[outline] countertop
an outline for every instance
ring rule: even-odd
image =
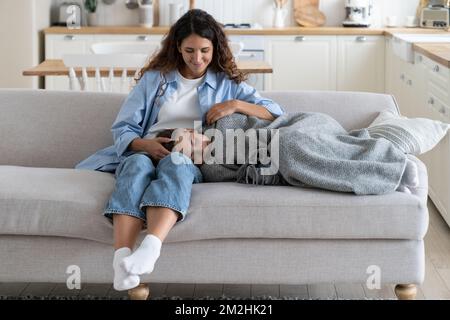
[[[232,35],[383,35],[395,33],[441,33],[446,31],[433,29],[413,28],[356,28],[334,27],[308,27],[293,26],[281,28],[243,29],[225,29],[225,33]],[[44,34],[165,34],[169,31],[169,26],[164,26],[148,28],[136,26],[100,26],[96,27],[82,27],[78,29],[69,29],[66,27],[51,27],[44,29]]]
[[[450,69],[450,43],[416,43],[412,45],[414,50],[426,56],[432,60],[445,66]]]
[[[334,27],[310,27],[290,26],[292,27],[278,28],[246,29],[224,29],[228,35],[378,35],[391,36],[395,33],[439,34],[440,33],[450,34],[450,32],[445,30],[439,29],[411,28],[356,28]],[[148,28],[136,26],[100,26],[98,27],[82,27],[79,29],[69,29],[66,27],[51,27],[43,30],[45,34],[150,34],[165,34],[169,31],[169,26],[164,26]],[[416,43],[412,48],[433,60],[450,68],[450,44],[434,43]]]

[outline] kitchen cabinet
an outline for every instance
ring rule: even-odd
[[[61,59],[64,54],[86,54],[90,53],[90,48],[93,43],[104,42],[117,42],[121,41],[128,42],[138,41],[136,42],[148,41],[161,42],[163,35],[144,35],[134,34],[128,35],[106,34],[100,34],[96,35],[92,34],[61,34],[47,34],[45,37],[45,59]],[[62,76],[51,76],[49,77],[45,77],[45,88],[52,90],[68,90],[69,86],[69,81],[68,77]],[[95,80],[91,79],[89,80],[93,82]]]
[[[408,117],[416,117],[420,114],[424,115],[423,110],[425,105],[426,95],[426,82],[423,76],[424,73],[420,64],[416,63],[410,63],[403,60],[398,57],[393,53],[391,43],[393,39],[387,39],[386,44],[385,75],[386,93],[392,94],[395,98],[399,107],[401,114]],[[417,57],[419,61],[422,57]]]
[[[384,36],[272,36],[266,42],[266,58],[273,67],[273,75],[266,75],[267,90],[330,90],[363,91],[381,93],[385,92],[384,59]]]
[[[88,53],[91,45],[93,42],[93,35],[65,34],[63,35],[46,35],[45,40],[45,59],[61,59],[64,54],[81,54]],[[45,77],[45,88],[52,90],[68,90],[69,86],[69,81],[68,77],[58,76],[59,77],[54,76],[50,77]]]
[[[266,75],[266,90],[336,90],[336,36],[299,36],[274,36],[266,40],[266,47],[265,51],[267,60],[273,67],[273,74]]]
[[[427,166],[429,177],[429,195],[435,205],[449,226],[450,226],[450,142],[449,132],[446,137],[432,150],[423,155],[422,159]],[[445,122],[450,123],[450,69],[431,60],[423,56],[420,64],[425,72],[424,77],[426,80],[426,114],[428,118]]]
[[[337,90],[342,91],[361,91],[381,93],[385,93],[384,82],[384,57],[385,45],[384,36],[337,36]]]
[[[409,63],[393,55],[388,39],[386,45],[386,91],[394,95],[399,105],[402,114],[409,117],[423,117],[450,123],[450,69],[443,66],[418,53],[414,53],[414,63]],[[446,136],[435,148],[418,157],[427,165],[429,183],[429,196],[446,222],[450,225],[450,140],[448,132]]]

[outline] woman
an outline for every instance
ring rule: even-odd
[[[139,275],[152,272],[155,263],[159,256],[161,244],[175,223],[184,219],[189,206],[192,184],[202,181],[201,173],[189,158],[179,152],[171,153],[161,144],[169,142],[171,138],[157,137],[158,133],[168,128],[194,128],[194,121],[210,124],[227,115],[237,112],[271,120],[283,113],[282,109],[271,100],[262,98],[255,89],[244,83],[244,75],[237,69],[224,31],[210,14],[194,8],[181,17],[170,29],[162,44],[162,48],[140,72],[137,84],[125,101],[112,127],[114,146],[101,150],[79,164],[78,168],[115,172],[116,180],[115,188],[106,206],[104,215],[112,220],[114,225],[114,289],[125,290],[138,286],[140,280]],[[132,254],[139,232],[146,223],[147,235],[136,251]]]

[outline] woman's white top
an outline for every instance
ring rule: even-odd
[[[168,98],[166,102],[162,105],[158,114],[157,121],[153,126],[152,125],[144,138],[155,138],[158,133],[166,129],[185,128],[194,128],[194,121],[201,121],[201,112],[199,104],[199,100],[197,91],[197,87],[201,84],[205,76],[195,79],[185,79],[178,71],[178,74],[180,81],[177,82],[177,89],[172,96]]]

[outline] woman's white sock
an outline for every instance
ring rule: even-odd
[[[149,233],[144,239],[139,247],[134,253],[129,256],[124,258],[121,264],[128,273],[136,275],[140,275],[146,273],[150,273],[153,271],[155,262],[156,262],[160,254],[161,244],[162,246],[161,240],[157,237]]]
[[[139,285],[140,281],[140,277],[137,275],[130,274],[120,265],[123,259],[131,254],[131,250],[127,247],[123,247],[115,251],[113,260],[114,278],[113,286],[115,290],[120,291],[127,290],[135,287]]]

